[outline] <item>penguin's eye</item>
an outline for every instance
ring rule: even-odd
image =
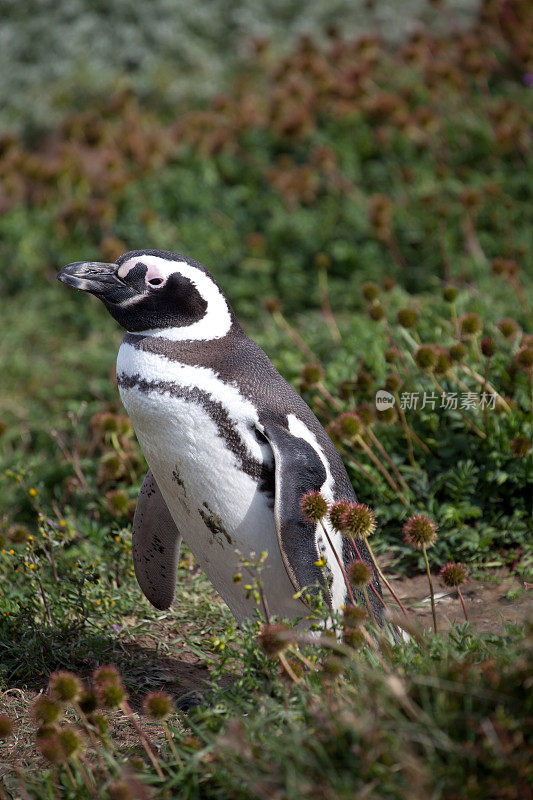
[[[153,278],[149,280],[148,283],[153,286],[158,286],[163,283],[163,279],[159,278]]]

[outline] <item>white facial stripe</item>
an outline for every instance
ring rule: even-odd
[[[231,316],[226,299],[216,284],[201,270],[182,261],[173,261],[151,255],[140,255],[125,262],[118,268],[118,276],[124,279],[131,270],[140,262],[147,266],[146,281],[156,278],[166,281],[173,273],[179,273],[191,281],[207,304],[207,311],[202,319],[188,326],[151,329],[137,332],[143,335],[162,336],[173,341],[198,340],[208,340],[221,338],[227,334],[231,327]]]
[[[289,414],[287,418],[289,431],[294,436],[303,439],[309,443],[320,459],[326,471],[326,479],[320,490],[329,504],[334,501],[333,487],[334,481],[328,462],[315,436],[304,423],[293,414]],[[326,537],[323,537],[323,532],[318,525],[316,530],[318,539],[323,539],[328,567],[333,575],[333,580],[330,588],[332,596],[333,607],[338,608],[344,603],[346,592],[346,586],[342,572]],[[342,534],[333,530],[327,517],[323,521],[337,553],[342,562]]]
[[[117,375],[133,376],[139,374],[145,381],[165,381],[178,384],[182,387],[195,387],[207,393],[215,401],[220,402],[234,423],[242,441],[246,443],[249,454],[258,460],[263,460],[264,456],[261,444],[250,433],[250,426],[258,424],[257,411],[253,404],[242,395],[237,387],[230,383],[223,382],[214,370],[205,367],[184,365],[167,359],[162,356],[137,349],[126,342],[122,342],[117,359]]]

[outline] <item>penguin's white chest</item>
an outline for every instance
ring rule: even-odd
[[[224,383],[211,370],[186,366],[165,360],[123,344],[119,352],[117,368],[121,398],[133,424],[143,452],[173,518],[198,562],[238,620],[250,615],[252,601],[246,600],[244,588],[234,582],[234,575],[239,571],[237,550],[246,558],[254,551],[258,557],[265,550],[269,553],[263,578],[272,613],[292,616],[303,615],[303,606],[292,599],[294,589],[287,575],[280,553],[273,516],[273,499],[263,492],[258,474],[262,466],[272,468],[272,454],[268,445],[258,440],[254,426],[257,417],[254,407],[231,385]]]

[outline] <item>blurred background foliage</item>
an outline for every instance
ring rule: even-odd
[[[121,413],[112,371],[121,332],[96,301],[55,283],[58,268],[79,259],[112,260],[130,248],[160,248],[186,253],[210,266],[244,323],[288,379],[297,385],[341,446],[352,450],[351,475],[361,499],[375,506],[388,533],[383,546],[401,560],[417,558],[396,537],[406,505],[430,510],[447,534],[439,557],[490,558],[496,547],[514,564],[529,538],[531,456],[512,453],[511,441],[530,438],[531,388],[531,172],[532,10],[524,0],[402,3],[401,13],[392,2],[250,2],[178,4],[158,0],[150,5],[34,2],[19,4],[3,1],[1,32],[0,242],[2,313],[0,321],[2,468],[26,471],[27,485],[41,481],[48,503],[74,504],[80,513],[87,500],[73,485],[73,448],[99,503],[101,468],[84,441],[95,413]],[[489,360],[490,379],[509,409],[484,421],[484,439],[471,426],[483,426],[482,413],[408,411],[408,422],[428,449],[410,454],[402,419],[381,419],[373,408],[373,393],[389,383],[396,391],[434,389],[435,374],[417,363],[415,350],[422,341],[434,348],[466,344],[464,359],[440,361],[440,385],[448,391],[487,389],[479,341],[492,336],[497,351]],[[360,415],[367,404],[366,425],[373,426],[408,489],[395,474],[392,484],[366,453],[352,453],[363,446],[335,420],[339,412]],[[2,488],[4,523],[32,517],[32,507],[8,480]],[[126,490],[133,499],[144,466],[141,458],[135,469],[111,475],[104,491]],[[417,313],[414,330],[398,323],[398,311],[407,306]],[[309,361],[324,373],[317,385],[304,377]],[[460,327],[464,314],[478,315],[473,335]],[[514,329],[502,334],[501,320],[510,318]]]

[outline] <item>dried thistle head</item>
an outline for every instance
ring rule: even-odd
[[[324,375],[322,367],[318,364],[314,363],[303,365],[301,372],[301,381],[308,387],[312,387],[319,383],[323,379]]]
[[[449,348],[448,352],[450,359],[453,363],[459,363],[463,361],[467,354],[467,350],[464,344],[457,342]]]
[[[31,709],[31,714],[36,721],[41,724],[52,724],[59,720],[62,715],[62,709],[60,703],[51,699],[48,695],[41,695],[33,702]]]
[[[57,735],[66,759],[68,760],[77,756],[85,749],[85,742],[80,732],[73,726],[68,726],[59,730]]]
[[[351,562],[347,569],[347,573],[351,583],[357,587],[365,587],[370,581],[372,577],[372,571],[368,564],[360,559],[358,559]]]
[[[403,533],[405,541],[416,549],[422,549],[423,546],[428,547],[434,544],[437,538],[437,524],[426,515],[421,514],[411,516],[403,526]]]
[[[80,698],[83,688],[81,681],[78,676],[71,672],[67,671],[59,671],[50,675],[49,684],[49,689],[52,698],[62,702],[75,702]]]
[[[376,516],[373,510],[368,506],[364,504],[355,502],[351,502],[342,516],[341,523],[341,530],[349,534],[363,538],[365,538],[373,534],[377,526]]]
[[[472,313],[466,313],[459,318],[459,326],[461,337],[466,339],[474,337],[480,334],[482,330],[482,321],[478,314]]]
[[[450,303],[454,301],[458,295],[458,291],[456,287],[452,285],[446,285],[443,289],[443,297],[445,301]]]
[[[509,317],[506,317],[499,320],[496,325],[502,335],[507,339],[512,340],[517,337],[520,331],[520,328],[517,322],[513,319]]]
[[[379,297],[380,291],[378,285],[372,282],[365,282],[361,288],[362,295],[367,302],[372,302]]]
[[[418,314],[413,309],[407,308],[400,308],[397,314],[397,320],[399,324],[403,327],[407,329],[413,328],[416,326],[418,319]]]
[[[486,337],[481,340],[480,345],[481,353],[487,358],[491,358],[496,352],[496,345],[494,341],[491,337]]]
[[[339,432],[345,439],[356,439],[363,431],[360,419],[354,412],[344,412],[338,416],[335,422]]]
[[[153,720],[162,721],[172,714],[174,710],[174,704],[170,695],[161,691],[154,691],[146,695],[143,705],[144,713]]]
[[[6,739],[10,737],[13,733],[13,723],[8,714],[0,713],[0,740]]]
[[[467,569],[460,563],[455,563],[449,562],[441,569],[440,574],[441,577],[446,586],[451,587],[458,586],[465,582],[467,575]]]
[[[300,502],[301,510],[308,521],[314,523],[318,522],[324,518],[328,512],[328,504],[326,500],[320,492],[316,490],[310,490],[301,497]]]
[[[265,624],[262,628],[256,639],[262,650],[268,655],[273,656],[285,650],[289,645],[289,629],[285,624],[278,623],[276,624]]]
[[[349,505],[348,501],[339,500],[335,502],[330,506],[329,511],[329,519],[333,529],[337,531],[340,531],[342,527],[342,520],[343,516]]]
[[[422,369],[431,371],[436,366],[438,355],[434,346],[430,345],[420,345],[414,353],[414,358],[417,365]]]

